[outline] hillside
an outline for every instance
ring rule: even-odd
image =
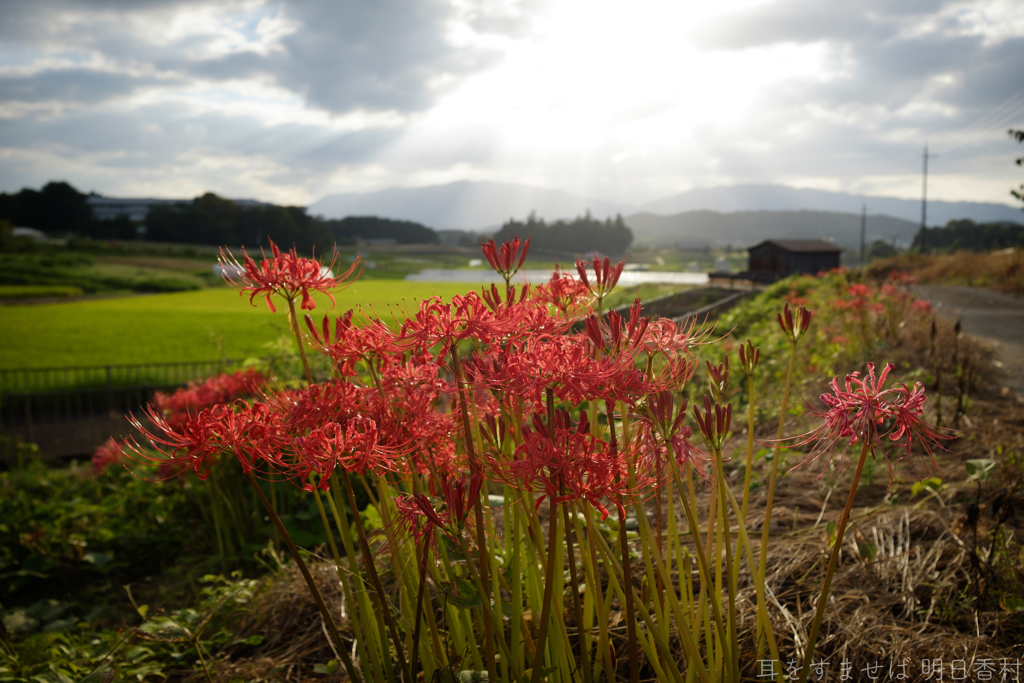
[[[749,246],[767,238],[834,239],[839,246],[859,248],[861,218],[859,214],[818,211],[743,211],[728,213],[701,210],[662,216],[649,213],[641,213],[627,216],[624,221],[632,229],[637,244],[672,246],[679,243],[721,245]],[[890,241],[895,237],[900,245],[907,246],[918,229],[918,224],[889,216],[868,214],[866,231],[868,244],[877,239]]]
[[[921,205],[919,199],[905,199],[875,196],[867,196],[777,185],[759,185],[750,184],[723,187],[697,188],[645,204],[642,208],[645,212],[664,215],[700,210],[724,212],[759,211],[816,211],[859,214],[864,202],[870,214],[883,214],[920,224]],[[1024,217],[1020,207],[994,203],[929,200],[927,210],[928,226],[944,225],[951,220],[966,218],[979,222],[1011,221],[1022,222]]]

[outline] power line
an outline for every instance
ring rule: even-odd
[[[966,128],[956,133],[962,137],[970,136],[974,133],[985,135],[1014,122],[1015,119],[1024,121],[1024,89],[1021,89],[975,121]],[[974,140],[968,140],[943,152],[947,155],[973,144]]]

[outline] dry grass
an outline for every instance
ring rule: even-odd
[[[946,255],[926,254],[905,254],[892,258],[875,261],[869,266],[868,273],[873,279],[882,280],[893,270],[907,272],[917,277],[920,283],[951,284],[981,287],[1012,294],[1024,294],[1024,250],[1007,250],[988,253],[980,253],[964,251]]]

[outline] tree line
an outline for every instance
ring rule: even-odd
[[[923,245],[928,252],[953,252],[961,250],[978,252],[1024,246],[1024,225],[1006,222],[984,223],[976,223],[968,219],[949,221],[945,227],[927,228],[918,231],[911,245],[911,250],[921,251]]]
[[[549,224],[531,213],[525,221],[510,220],[505,223],[494,237],[496,242],[508,241],[517,236],[531,239],[531,252],[540,254],[563,255],[583,254],[593,252],[620,258],[632,243],[633,237],[632,231],[625,224],[621,215],[603,221],[592,217],[589,211],[585,215],[569,221],[559,220]]]
[[[440,243],[436,231],[417,223],[369,216],[327,219],[307,214],[305,207],[272,205],[242,206],[210,192],[183,203],[153,205],[141,225],[122,215],[110,220],[99,220],[93,214],[88,197],[66,182],[54,181],[37,190],[26,188],[13,194],[0,193],[0,220],[15,226],[35,228],[53,236],[75,235],[89,238],[220,245],[267,246],[269,240],[307,252],[316,247],[324,251],[334,245],[355,245],[358,241],[371,239],[392,240],[399,244]]]

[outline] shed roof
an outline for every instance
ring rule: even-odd
[[[786,251],[802,253],[827,253],[842,252],[841,248],[832,243],[821,240],[788,240],[770,239],[748,248],[753,249],[769,244],[774,245]]]

